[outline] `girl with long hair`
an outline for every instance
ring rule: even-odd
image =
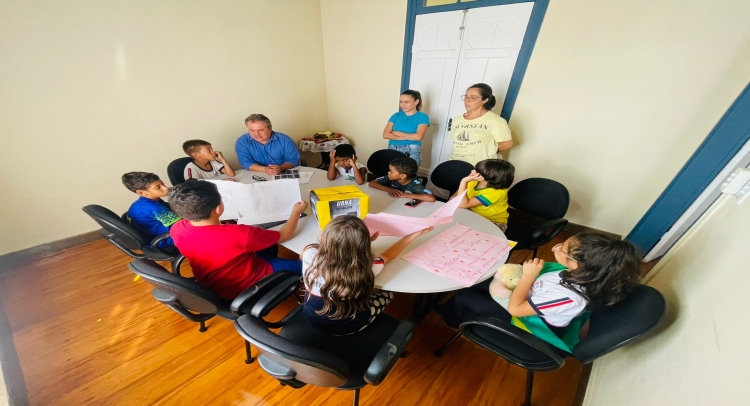
[[[375,290],[375,275],[380,272],[387,263],[398,257],[408,245],[418,237],[432,230],[432,227],[407,235],[377,256],[372,251],[371,244],[377,237],[377,233],[371,237],[369,231],[363,221],[355,216],[340,216],[333,219],[325,228],[319,239],[319,244],[312,244],[306,247],[301,254],[304,283],[307,291],[302,314],[312,326],[329,334],[342,335],[355,333],[365,328],[375,320],[393,298],[393,292]]]
[[[420,92],[413,90],[406,90],[400,94],[399,102],[400,110],[391,116],[383,132],[383,138],[389,140],[388,149],[396,150],[415,160],[418,167],[421,165],[422,151],[422,140],[426,135],[429,125],[429,116],[421,111],[422,105],[422,98]]]

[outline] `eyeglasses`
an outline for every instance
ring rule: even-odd
[[[477,100],[481,99],[481,96],[471,95],[463,95],[459,98],[463,101],[465,101],[467,99],[472,102]]]
[[[569,259],[577,263],[577,261],[565,252],[563,251],[562,250],[563,243],[560,243],[552,247],[552,251],[557,252],[564,255]]]
[[[267,181],[267,179],[263,177],[255,175],[253,175],[252,178],[253,179],[257,181]]]

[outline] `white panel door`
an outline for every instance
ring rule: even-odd
[[[456,78],[453,83],[451,106],[446,120],[465,113],[465,109],[460,97],[468,87],[476,83],[486,83],[492,87],[497,103],[493,111],[498,114],[501,112],[510,81],[521,47],[533,7],[533,2],[470,9],[466,19]],[[452,144],[446,127],[433,143],[439,139],[442,143],[438,161],[431,161],[436,164],[449,159]]]
[[[440,148],[433,148],[434,145],[442,146],[442,141],[435,142],[435,137],[441,134],[447,121],[443,119],[448,116],[460,53],[461,41],[461,29],[465,12],[460,10],[449,12],[417,15],[415,23],[414,41],[412,45],[412,56],[409,88],[419,91],[422,95],[423,101],[422,111],[430,117],[430,127],[423,141],[422,168],[433,168],[440,162],[441,152]]]

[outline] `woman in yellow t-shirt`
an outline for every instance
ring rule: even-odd
[[[507,230],[508,215],[508,189],[513,182],[515,169],[513,165],[506,161],[498,159],[489,159],[478,162],[471,174],[462,179],[458,191],[451,198],[467,191],[458,207],[467,208],[488,219],[504,232]]]
[[[496,99],[492,94],[492,88],[488,85],[480,82],[468,88],[465,95],[461,96],[467,112],[453,119],[450,134],[453,145],[449,159],[466,161],[475,166],[480,160],[502,158],[499,152],[511,148],[513,144],[510,130],[505,119],[490,111],[496,104]]]

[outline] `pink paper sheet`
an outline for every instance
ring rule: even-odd
[[[403,256],[405,260],[422,268],[451,280],[463,286],[472,286],[498,261],[511,249],[506,239],[481,232],[462,225],[456,224]]]
[[[460,203],[463,194],[451,200],[436,210],[426,218],[411,217],[386,213],[379,213],[369,214],[365,217],[364,222],[368,228],[371,235],[376,232],[380,232],[380,236],[405,236],[429,227],[448,223],[453,221],[453,214]]]

